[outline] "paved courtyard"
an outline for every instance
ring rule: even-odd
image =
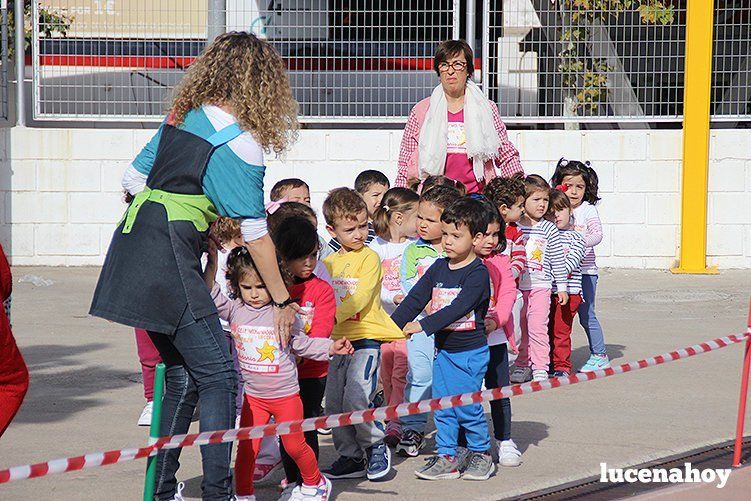
[[[467,500],[500,499],[599,474],[601,461],[612,467],[632,465],[726,440],[733,437],[743,348],[738,345],[715,352],[628,374],[512,399],[513,413],[512,435],[524,454],[524,465],[514,469],[503,468],[488,482],[447,481],[437,482],[417,481],[412,472],[423,464],[423,457],[406,460],[395,458],[395,476],[387,482],[347,481],[335,483],[334,499],[436,499],[461,498]],[[0,467],[5,467],[90,452],[143,445],[148,431],[135,425],[144,402],[133,333],[127,328],[86,315],[98,271],[94,268],[13,268],[15,277],[12,318],[15,335],[31,371],[31,387],[20,413],[0,441]],[[607,270],[601,275],[598,310],[605,332],[608,352],[617,364],[638,359],[745,330],[751,284],[751,271],[726,271],[716,276],[675,276],[662,271]],[[140,499],[145,462],[139,461],[0,486],[0,498],[9,500],[56,499]],[[183,451],[179,476],[188,485],[184,493],[190,498],[200,497],[200,460],[198,447]],[[580,365],[588,356],[585,337],[579,325],[575,326],[573,364]],[[55,283],[42,287],[17,282],[23,275],[38,275]],[[327,467],[334,458],[330,438],[323,437],[321,464]],[[259,500],[276,499],[279,491],[271,485],[257,489]]]

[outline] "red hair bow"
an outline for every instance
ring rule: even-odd
[[[565,193],[567,191],[568,187],[567,185],[560,184],[555,187],[556,191],[557,190]]]

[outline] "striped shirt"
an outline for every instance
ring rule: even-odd
[[[571,229],[567,230],[559,230],[561,237],[565,260],[565,266],[568,279],[568,294],[581,294],[582,290],[582,278],[581,267],[582,261],[585,255],[585,244],[584,237],[576,231]],[[552,291],[557,293],[557,285],[554,280]]]
[[[603,233],[601,222],[597,208],[584,200],[581,205],[573,210],[573,221],[574,229],[584,237],[586,250],[581,269],[583,275],[598,275],[598,270],[594,247],[602,241]]]
[[[527,265],[520,281],[519,289],[523,291],[535,289],[552,289],[553,278],[562,290],[567,291],[567,276],[562,241],[557,227],[551,222],[543,219],[533,226],[518,225],[524,235]]]
[[[519,228],[516,223],[508,223],[505,234],[507,242],[506,248],[504,249],[503,254],[509,257],[512,273],[518,285],[520,277],[526,267],[526,254],[524,238],[524,234]]]
[[[372,222],[368,221],[368,234],[365,243],[366,246],[370,244],[376,236],[374,228]],[[338,252],[342,247],[340,243],[336,238],[332,238],[328,243],[328,245],[332,252]]]

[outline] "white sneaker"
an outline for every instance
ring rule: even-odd
[[[545,381],[549,379],[549,377],[547,371],[539,369],[537,369],[532,371],[532,381],[538,381],[536,382]]]
[[[497,448],[499,460],[499,465],[507,467],[518,467],[521,463],[521,454],[513,440],[509,439],[510,440],[502,441],[497,443]]]
[[[301,485],[295,487],[289,499],[291,501],[326,501],[329,499],[332,489],[332,484],[330,480],[322,475],[320,483],[316,487]]]
[[[234,501],[256,501],[256,499],[255,495],[251,495],[247,496],[234,496]]]
[[[144,407],[140,416],[137,422],[138,426],[151,426],[153,407],[153,401],[148,401]]]
[[[182,491],[184,488],[184,484],[183,482],[179,482],[176,487],[176,492],[174,497],[167,501],[184,501],[184,499],[182,495]]]

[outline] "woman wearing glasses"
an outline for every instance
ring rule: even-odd
[[[395,185],[405,187],[418,179],[423,180],[431,175],[443,175],[465,184],[468,193],[481,192],[488,181],[496,176],[496,166],[504,177],[523,172],[517,150],[508,138],[505,126],[500,118],[497,106],[486,98],[480,89],[470,78],[474,71],[474,56],[468,44],[462,40],[448,40],[440,43],[434,57],[434,69],[441,81],[429,97],[414,105],[408,119],[401,144]]]

